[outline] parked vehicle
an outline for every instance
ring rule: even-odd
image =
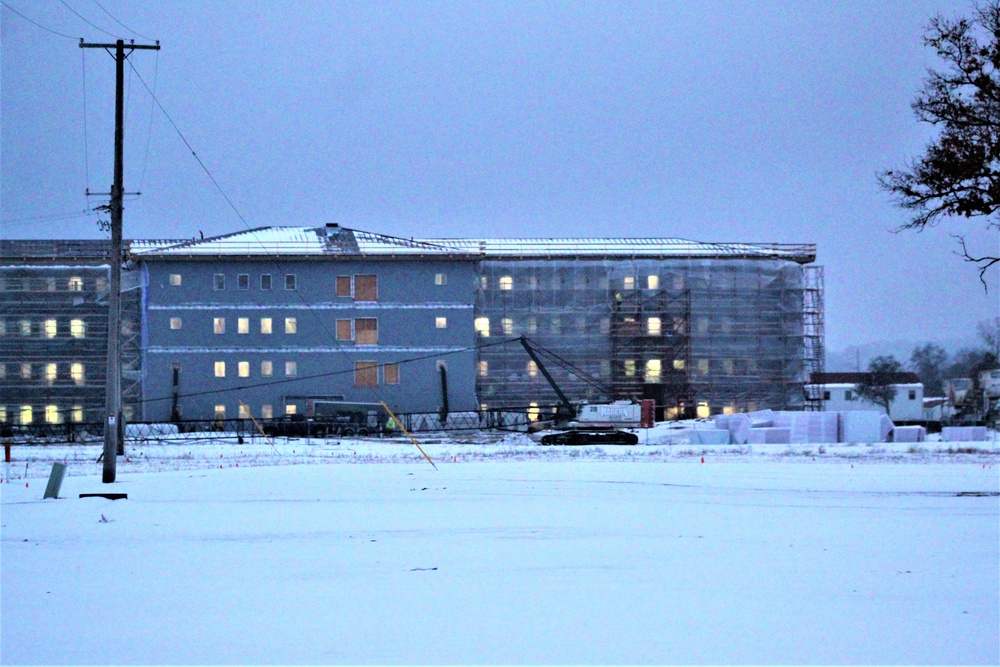
[[[265,434],[274,437],[308,437],[325,438],[330,431],[330,425],[324,422],[318,422],[300,414],[293,414],[263,421],[261,425]]]

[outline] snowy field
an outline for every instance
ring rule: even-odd
[[[661,444],[620,447],[549,448],[511,435],[463,442],[420,439],[437,471],[410,444],[367,441],[189,442],[130,446],[113,486],[100,483],[99,445],[15,447],[4,471],[0,557],[0,664],[602,663],[758,663],[997,664],[1000,660],[1000,460],[996,442],[947,444],[714,447]],[[58,500],[41,500],[52,461],[66,461],[70,467]],[[79,499],[80,492],[127,492],[128,500]]]

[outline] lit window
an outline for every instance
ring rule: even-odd
[[[339,341],[348,341],[352,340],[352,331],[351,320],[347,319],[338,319],[336,322],[336,339]]]
[[[260,289],[266,291],[272,289],[272,278],[271,274],[262,274],[260,277]]]
[[[483,275],[484,276],[479,276],[479,285],[480,289],[484,291],[488,289],[488,280],[487,276]]]
[[[697,362],[697,370],[699,374],[704,375],[708,375],[709,371],[709,360],[705,359],[699,359]]]
[[[289,404],[285,406],[285,411],[286,415],[292,415],[297,414],[297,406],[294,404]]]
[[[249,318],[238,318],[238,334],[249,334]]]
[[[512,290],[513,285],[513,281],[512,276],[501,276],[499,279],[499,286],[500,290]]]
[[[238,280],[237,285],[238,290],[249,290],[249,274],[238,274],[237,279]]]
[[[225,377],[225,361],[215,361],[214,364],[214,373],[215,377]]]
[[[47,363],[45,367],[45,378],[48,385],[53,385],[57,378],[57,363]]]
[[[3,423],[7,422],[8,416],[7,410],[6,406],[0,405],[0,423]]]
[[[435,322],[436,328],[442,329],[447,328],[447,317],[436,317]]]
[[[561,333],[561,317],[553,317],[550,322],[550,329],[551,333],[556,334]]]
[[[709,319],[706,317],[699,317],[697,320],[697,328],[698,332],[703,333],[707,332],[709,328]]]
[[[538,420],[539,414],[539,410],[537,402],[531,402],[529,405],[528,416],[529,420],[533,422]]]
[[[57,333],[57,322],[54,318],[50,318],[45,320],[44,325],[44,336],[50,339],[56,337]]]
[[[225,318],[221,317],[216,317],[213,321],[213,329],[215,334],[225,334]]]
[[[83,279],[80,277],[72,277],[68,279],[67,289],[70,291],[83,291]]]
[[[635,276],[625,276],[624,279],[624,290],[631,290],[635,289]]]
[[[649,275],[647,278],[647,289],[659,289],[659,275]]]
[[[533,334],[537,334],[537,319],[533,316],[528,318],[527,327],[528,333]]]
[[[285,334],[295,334],[297,331],[297,322],[296,318],[285,318]]]
[[[502,328],[504,335],[513,335],[513,318],[502,318],[501,323]]]
[[[225,419],[226,408],[224,404],[216,405],[215,404],[214,409],[215,419],[220,420]]]
[[[239,377],[249,377],[250,373],[250,365],[248,361],[239,361],[238,364],[238,373]]]
[[[538,368],[535,361],[532,360],[527,362],[527,371],[529,377],[536,377],[538,372]]]
[[[355,387],[370,388],[378,387],[377,362],[373,361],[359,361],[355,363]]]
[[[170,330],[180,330],[182,327],[182,319],[179,317],[170,317]]]
[[[676,370],[685,370],[685,360],[681,359],[673,359],[673,368]]]
[[[214,290],[225,290],[225,274],[214,274],[213,283]]]
[[[33,423],[33,411],[32,406],[28,405],[22,405],[20,409],[20,423],[23,425],[27,425]]]
[[[297,376],[297,361],[285,361],[285,375],[288,377],[293,377]]]
[[[400,380],[399,369],[399,365],[396,363],[388,363],[383,366],[383,376],[385,384],[399,384]]]
[[[25,319],[20,321],[21,335],[24,337],[30,337],[31,335],[32,329],[30,320]]]
[[[711,414],[711,410],[707,403],[708,402],[699,402],[697,406],[696,413],[696,417],[703,419],[708,418]]]
[[[21,379],[30,380],[32,376],[32,368],[30,363],[21,363],[20,372]]]
[[[240,403],[238,410],[238,419],[250,419],[251,417],[249,409],[244,403]]]
[[[442,273],[435,273],[435,285],[442,286],[447,284],[447,278],[446,274]]]
[[[296,274],[285,274],[285,290],[296,290]]]
[[[169,279],[169,284],[172,286],[180,286],[182,283],[182,279],[180,274],[170,274]]]
[[[6,322],[2,319],[0,319],[0,337],[2,337],[6,336],[7,331],[6,330]]]
[[[355,301],[378,301],[378,287],[377,276],[373,275],[358,275],[354,277],[354,297]]]
[[[661,381],[662,363],[659,359],[646,360],[645,377],[645,381],[649,383],[655,383]]]
[[[351,276],[336,276],[336,296],[341,297],[352,297],[351,280]]]
[[[723,359],[722,362],[723,373],[729,375],[734,375],[734,361],[731,359]]]
[[[480,317],[475,319],[474,324],[475,331],[482,337],[489,337],[490,333],[490,322],[488,317]]]
[[[265,377],[271,377],[273,373],[273,362],[269,360],[261,361],[261,375]]]
[[[5,379],[7,375],[6,367],[5,363],[0,362],[0,379]]]
[[[354,323],[355,335],[355,342],[360,345],[374,345],[378,344],[378,332],[377,319],[373,318],[357,318]]]
[[[488,361],[482,360],[477,363],[478,375],[481,377],[488,377]]]
[[[73,405],[71,412],[71,420],[74,422],[80,423],[84,421],[84,413],[82,405]]]
[[[70,375],[75,384],[81,386],[86,382],[84,364],[80,362],[73,362],[70,367]]]
[[[270,404],[263,404],[261,407],[261,417],[264,419],[273,419],[273,406]]]
[[[56,279],[54,277],[50,277],[45,279],[46,291],[53,292],[57,289],[56,283]]]
[[[624,371],[626,376],[631,377],[635,376],[636,372],[636,361],[631,359],[627,360],[624,360]]]
[[[647,334],[651,336],[657,336],[661,335],[662,331],[662,323],[661,318],[657,317],[651,317],[647,319]]]
[[[260,328],[261,334],[272,334],[272,318],[268,317],[262,317],[260,321]]]
[[[62,421],[60,412],[57,405],[47,405],[45,409],[45,421],[49,424],[58,424]]]

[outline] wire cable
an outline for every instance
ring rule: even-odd
[[[147,169],[153,119],[155,108],[155,93],[158,77],[158,68],[159,50],[156,50],[156,54],[154,64],[154,70],[153,85],[151,93],[150,111],[146,145],[141,174],[139,184],[138,191],[142,191],[144,187],[144,181]]]
[[[117,36],[101,28],[90,21],[84,17],[75,10],[63,0],[59,0],[59,2],[75,15],[89,25],[99,31],[113,38],[117,38]]]
[[[87,49],[81,49],[82,78],[83,122],[84,146],[85,160],[85,202],[89,207],[89,197],[86,193],[89,192],[89,152],[88,129],[87,107],[86,103],[87,99],[86,72],[85,54]]]
[[[47,27],[29,18],[15,9],[5,1],[0,0],[0,5],[5,7],[18,16],[29,23],[39,28],[56,35],[76,41],[78,38],[57,31]]]
[[[150,41],[156,41],[151,38],[137,32],[126,25],[113,15],[97,0],[93,0],[95,4],[119,25],[137,36]]]

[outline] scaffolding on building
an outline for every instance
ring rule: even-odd
[[[806,404],[804,390],[807,373],[822,363],[822,273],[806,271],[802,261],[766,257],[565,259],[529,257],[488,259],[477,263],[476,327],[480,338],[526,335],[536,346],[567,362],[549,369],[562,389],[572,400],[589,401],[653,398],[664,417],[682,417],[767,408],[802,409]],[[557,398],[518,345],[483,348],[479,354],[477,388],[482,405],[523,405],[527,399],[542,406],[555,404]]]

